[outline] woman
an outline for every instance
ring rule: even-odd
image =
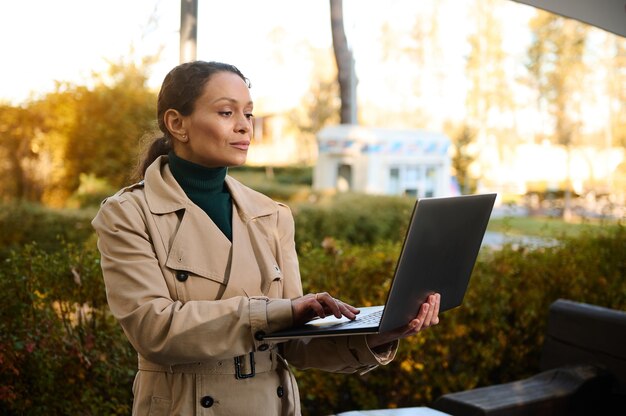
[[[264,334],[331,314],[354,319],[359,310],[325,293],[303,295],[294,242],[294,221],[289,209],[227,176],[227,167],[243,165],[252,136],[252,105],[248,81],[237,68],[226,64],[200,61],[179,65],[166,76],[159,94],[157,109],[158,123],[163,136],[153,142],[139,170],[143,180],[106,199],[92,223],[99,237],[98,244],[110,308],[138,353],[138,370],[133,387],[133,415],[198,414],[251,415],[300,414],[298,388],[287,363],[300,368],[318,368],[335,372],[365,371],[393,360],[398,340],[438,323],[439,295],[433,295],[423,304],[415,321],[393,333],[273,343],[262,340]]]

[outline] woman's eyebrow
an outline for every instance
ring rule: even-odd
[[[220,97],[216,99],[211,103],[216,103],[224,100],[232,103],[235,104],[239,103],[239,101],[231,97]],[[253,105],[253,101],[249,101],[246,105]]]

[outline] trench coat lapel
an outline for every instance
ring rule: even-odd
[[[233,219],[232,223],[233,231],[232,257],[229,277],[223,298],[228,298],[236,296],[245,296],[249,297],[262,295],[261,286],[262,276],[256,261],[255,260],[255,254],[251,246],[249,237],[246,229],[246,225],[237,213],[237,206],[233,203]]]
[[[200,208],[194,206],[186,209],[178,230],[175,236],[167,259],[166,266],[176,270],[183,270],[206,277],[219,282],[224,283],[229,274],[232,244],[213,222]]]
[[[223,283],[229,274],[231,246],[230,242],[202,209],[195,205],[186,195],[171,173],[166,163],[168,157],[162,156],[160,162],[152,165],[146,172],[145,179],[149,184],[146,188],[146,200],[158,226],[163,245],[169,253],[166,262],[166,266],[174,270],[184,270]]]
[[[158,224],[163,244],[170,249],[165,266],[175,270],[183,270],[206,277],[227,285],[221,298],[228,298],[236,296],[260,296],[265,294],[271,281],[281,275],[268,245],[261,242],[266,238],[255,226],[254,220],[277,213],[275,203],[269,198],[246,187],[231,177],[226,176],[226,182],[233,200],[233,214],[232,221],[233,233],[232,244],[207,215],[188,198],[169,170],[166,156],[161,156],[160,163],[153,163],[146,172],[146,181],[150,183],[146,188],[146,197],[148,205]],[[180,222],[170,214],[175,214],[180,218]]]
[[[275,203],[265,196],[249,190],[231,177],[227,176],[226,182],[233,199],[233,242],[232,257],[229,281],[224,294],[224,298],[235,296],[262,296],[267,295],[268,283],[272,281],[279,272],[268,245],[259,243],[259,231],[255,226],[255,220],[262,217],[269,216],[276,213]],[[267,258],[272,259],[270,267],[264,267],[268,262]]]

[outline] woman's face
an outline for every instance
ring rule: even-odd
[[[253,105],[248,87],[244,81],[236,74],[229,72],[218,72],[211,77],[204,87],[202,94],[195,103],[193,112],[188,116],[182,116],[182,124],[187,138],[177,142],[174,150],[178,156],[189,161],[208,167],[226,167],[242,165],[246,161],[248,149],[251,141],[253,130]]]

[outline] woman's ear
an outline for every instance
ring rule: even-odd
[[[188,141],[188,137],[185,126],[185,119],[177,110],[173,109],[168,109],[164,114],[164,122],[172,137],[177,140],[184,143]]]

